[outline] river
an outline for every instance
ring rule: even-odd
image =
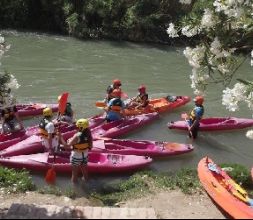
[[[190,84],[189,74],[191,70],[183,54],[183,48],[178,48],[159,45],[138,44],[127,42],[101,41],[83,41],[69,37],[52,35],[47,35],[10,31],[4,33],[5,38],[11,47],[1,60],[3,68],[14,74],[21,86],[15,93],[17,100],[21,103],[37,102],[48,103],[55,103],[59,94],[65,91],[70,92],[70,100],[74,109],[76,118],[88,117],[101,112],[95,105],[95,101],[103,99],[107,86],[111,84],[112,79],[119,78],[122,82],[122,89],[131,97],[135,95],[140,84],[145,84],[150,97],[154,98],[169,95],[187,95],[194,97]],[[185,167],[191,167],[195,168],[202,157],[207,155],[218,163],[234,162],[243,164],[248,167],[252,167],[253,150],[252,141],[246,138],[245,134],[248,129],[224,132],[200,133],[199,138],[193,144],[195,149],[192,153],[160,160],[156,159],[151,166],[152,170],[160,172],[174,170]],[[167,129],[167,122],[179,120],[181,113],[190,111],[194,103],[192,102],[170,113],[163,113],[158,120],[147,126],[128,134],[121,138],[159,140],[185,143],[190,141],[185,133]],[[253,114],[243,105],[240,111],[235,113],[228,112],[221,103],[222,85],[213,85],[208,89],[205,104],[205,117],[212,116],[233,116],[250,118]],[[245,76],[252,80],[252,69],[247,61],[239,71],[236,77]],[[38,123],[39,117],[25,121],[26,126]]]

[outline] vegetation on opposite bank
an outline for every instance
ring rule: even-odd
[[[197,170],[184,168],[176,172],[160,173],[156,173],[152,171],[145,171],[139,172],[133,175],[127,180],[121,181],[117,184],[113,183],[105,184],[102,188],[93,190],[94,191],[89,192],[89,199],[94,199],[101,202],[105,205],[113,205],[119,202],[130,199],[139,198],[149,194],[156,193],[157,191],[178,189],[187,194],[199,193],[203,190],[198,177]],[[70,188],[66,190],[61,189],[56,186],[47,186],[43,188],[37,188],[33,182],[31,177],[28,172],[24,170],[20,171],[0,167],[0,192],[13,193],[32,191],[36,190],[40,193],[45,194],[53,194],[59,196],[66,196],[70,198],[75,199],[77,195],[74,189]],[[253,191],[253,186],[250,171],[244,166],[237,164],[222,164],[221,167],[225,168],[226,172],[238,183],[241,185],[252,195]]]

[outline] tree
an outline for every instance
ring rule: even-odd
[[[12,104],[16,101],[15,100],[11,92],[12,89],[18,89],[20,85],[18,83],[16,79],[13,75],[6,71],[2,72],[0,72],[0,106],[7,106]],[[4,37],[0,35],[0,59],[1,59],[4,53],[8,50],[9,50],[10,46],[6,44]],[[0,64],[1,66],[1,62]]]
[[[235,111],[239,110],[239,103],[246,102],[249,108],[253,111],[253,82],[243,79],[239,79],[232,89],[227,87],[244,61],[251,59],[251,66],[253,66],[253,4],[252,0],[196,0],[193,5],[192,11],[183,18],[174,24],[170,23],[167,32],[170,37],[178,37],[182,35],[186,36],[192,39],[196,42],[195,47],[186,47],[184,54],[192,68],[192,72],[190,76],[192,84],[191,85],[195,94],[203,94],[210,83],[221,83],[226,87],[223,91],[222,99],[222,103],[230,111]],[[183,4],[192,4],[192,0],[179,0]],[[253,130],[246,133],[249,138],[253,139]]]

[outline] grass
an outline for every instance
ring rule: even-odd
[[[23,192],[35,190],[37,188],[36,187],[32,181],[32,179],[28,171],[24,170],[18,171],[14,169],[10,169],[2,167],[0,167],[0,187],[2,192],[9,193]]]
[[[196,170],[188,169],[183,169],[175,173],[162,173],[158,174],[151,171],[146,171],[137,173],[130,177],[128,180],[120,182],[121,183],[106,186],[99,192],[92,193],[91,196],[102,201],[104,205],[108,205],[111,206],[119,202],[126,200],[130,198],[138,198],[143,196],[148,193],[154,193],[158,190],[166,190],[179,188],[183,192],[187,194],[191,194],[197,192],[201,187],[198,179]]]

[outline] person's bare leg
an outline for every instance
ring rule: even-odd
[[[83,178],[86,180],[84,181],[88,181],[88,174],[87,169],[87,165],[80,165],[80,167],[82,172]]]
[[[72,183],[77,183],[78,175],[79,166],[72,166],[72,175],[71,179]]]

